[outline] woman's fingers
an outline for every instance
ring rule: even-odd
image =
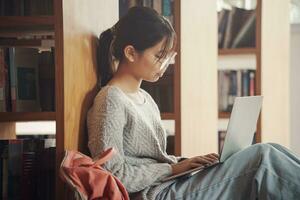
[[[214,160],[214,159],[204,156],[199,156],[197,157],[196,158],[196,162],[203,164],[209,164],[215,161]]]
[[[191,168],[196,168],[204,165],[200,163],[191,163]]]
[[[205,155],[208,157],[214,159],[214,161],[218,160],[219,158],[220,157],[216,154],[212,153],[212,154]]]

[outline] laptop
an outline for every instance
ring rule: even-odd
[[[224,144],[218,161],[214,163],[207,165],[202,166],[171,176],[167,177],[161,181],[163,182],[171,180],[186,175],[192,175],[198,172],[216,165],[222,163],[235,153],[251,145],[253,140],[254,134],[256,130],[257,121],[258,119],[262,104],[263,96],[249,96],[245,97],[237,97],[235,98],[227,129]]]

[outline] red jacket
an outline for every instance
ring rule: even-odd
[[[119,180],[109,172],[101,167],[101,165],[108,161],[113,155],[115,151],[113,148],[107,150],[96,159],[94,160],[87,156],[79,152],[75,151],[66,151],[65,156],[61,164],[60,171],[61,178],[70,186],[75,193],[76,198],[82,200],[97,200],[101,199],[118,200],[129,200],[128,194],[125,188]]]

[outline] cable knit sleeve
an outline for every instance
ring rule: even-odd
[[[159,162],[148,163],[142,162],[143,158],[137,158],[141,160],[140,164],[133,165],[126,162],[126,156],[124,153],[123,144],[124,140],[123,136],[123,132],[127,119],[124,105],[121,99],[118,99],[118,96],[111,95],[108,90],[107,94],[95,98],[93,107],[89,110],[87,122],[88,122],[89,144],[89,148],[92,155],[94,157],[109,147],[113,147],[117,150],[117,154],[103,166],[108,170],[112,172],[124,185],[129,193],[140,191],[158,182],[165,177],[169,176],[172,172],[171,165],[167,163],[157,163]]]

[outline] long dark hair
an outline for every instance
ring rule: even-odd
[[[124,48],[128,45],[132,45],[137,51],[141,53],[145,50],[157,44],[165,37],[166,39],[165,43],[163,46],[163,51],[159,59],[163,58],[167,55],[168,51],[176,45],[176,35],[171,23],[167,19],[160,15],[154,10],[148,7],[132,7],[125,16],[124,16],[111,28],[101,33],[99,39],[98,54],[97,58],[98,60],[98,71],[100,75],[101,87],[105,86],[110,80],[116,70],[116,66],[112,65],[114,60],[121,62],[124,56]]]

